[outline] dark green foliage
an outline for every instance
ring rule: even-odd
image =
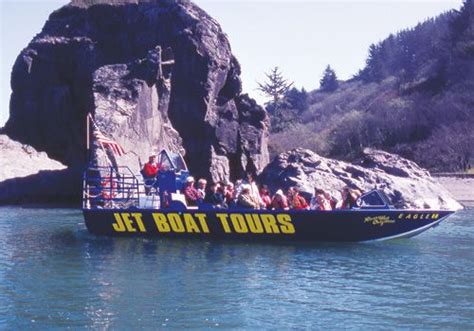
[[[293,87],[286,93],[285,98],[286,103],[287,107],[291,109],[295,109],[300,112],[302,112],[308,109],[309,105],[308,100],[308,94],[304,88],[301,89],[301,91],[294,87]]]
[[[270,114],[271,128],[271,132],[279,132],[293,128],[299,121],[299,115],[298,110],[289,108],[277,108],[274,112]]]
[[[300,122],[301,114],[308,109],[309,105],[308,100],[308,94],[304,88],[301,91],[294,87],[293,86],[285,95],[282,99],[282,102],[277,106],[273,103],[268,103],[266,108],[270,118],[271,124],[271,132],[279,132],[290,129]]]
[[[451,35],[451,39],[455,42],[463,41],[466,42],[472,41],[474,33],[473,26],[474,28],[474,1],[470,0],[466,0],[461,11],[456,11],[454,17],[450,23]]]
[[[449,45],[451,52],[448,54],[446,62],[447,66],[447,74],[451,77],[457,77],[456,81],[460,79],[472,79],[474,75],[474,0],[469,0],[464,2],[464,6],[460,11],[456,13],[450,23],[450,45]]]
[[[395,76],[399,77],[401,82],[404,83],[420,78],[425,78],[432,75],[436,75],[438,70],[446,63],[447,56],[446,51],[449,46],[446,38],[449,28],[449,23],[453,16],[451,12],[439,16],[435,19],[431,19],[417,25],[415,28],[402,31],[394,35],[390,35],[388,38],[377,44],[372,44],[369,48],[368,57],[366,61],[366,67],[360,71],[356,78],[362,79],[365,82],[379,82],[390,76]],[[422,73],[422,77],[418,76]]]
[[[320,89],[325,92],[331,92],[335,91],[338,87],[339,85],[335,71],[328,65],[326,68],[320,81]]]
[[[381,42],[370,46],[365,68],[360,71],[356,77],[366,82],[379,82],[388,77],[393,76],[398,77],[402,87],[412,87],[420,83],[425,85],[435,92],[441,91],[444,86],[465,78],[472,73],[474,54],[474,1],[467,0],[460,11],[451,11],[419,24],[415,27],[390,36]]]

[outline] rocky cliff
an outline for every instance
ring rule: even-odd
[[[315,187],[329,191],[335,197],[340,199],[340,191],[345,186],[355,187],[363,191],[369,191],[373,189],[378,189],[384,191],[396,207],[400,208],[431,209],[461,209],[462,207],[445,188],[430,176],[429,172],[419,167],[413,162],[396,155],[372,149],[365,149],[361,160],[353,164],[335,160],[324,158],[309,150],[299,148],[279,155],[268,165],[260,177],[261,181],[268,184],[273,190],[280,188],[286,189],[291,186],[297,186],[309,196],[313,193]]]
[[[218,23],[196,5],[186,0],[116,1],[85,1],[74,1],[51,14],[42,30],[19,55],[13,69],[11,81],[12,93],[9,119],[3,131],[12,138],[46,152],[50,157],[63,163],[71,169],[80,169],[86,164],[86,114],[91,113],[101,131],[121,144],[127,153],[125,157],[117,157],[114,161],[138,171],[138,157],[146,158],[149,154],[163,148],[184,152],[189,167],[196,176],[216,179],[239,178],[244,170],[249,169],[259,172],[268,163],[267,140],[268,121],[265,111],[245,95],[241,95],[240,65],[232,54],[229,42]],[[92,157],[96,159],[101,152],[93,148]]]

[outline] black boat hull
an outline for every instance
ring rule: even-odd
[[[135,236],[183,238],[201,238],[206,240],[221,239],[238,239],[248,241],[269,240],[274,241],[309,242],[327,241],[342,242],[361,242],[394,239],[414,236],[438,224],[453,212],[449,211],[380,209],[376,210],[359,209],[353,210],[318,211],[305,211],[227,210],[189,210],[183,211],[136,209],[83,209],[87,229],[93,234],[111,236]]]

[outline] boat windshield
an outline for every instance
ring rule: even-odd
[[[388,198],[383,192],[377,190],[373,190],[363,195],[359,198],[359,203],[357,204],[363,208],[372,207],[386,208],[390,208],[390,202]]]
[[[177,172],[184,170],[188,170],[185,162],[181,154],[177,153],[170,152],[166,150],[162,150],[159,155],[159,163],[163,169],[169,170],[173,170]]]

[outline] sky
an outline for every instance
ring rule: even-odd
[[[256,88],[258,82],[265,82],[265,74],[277,65],[286,79],[294,83],[295,87],[311,90],[318,88],[320,79],[327,64],[334,68],[339,79],[345,80],[350,78],[364,66],[370,44],[383,40],[390,34],[414,26],[418,23],[452,9],[460,9],[463,0],[420,0],[416,1],[400,0],[359,1],[353,0],[339,1],[302,0],[298,1],[282,0],[195,0],[196,3],[218,21],[229,38],[233,52],[241,64],[242,72],[243,90],[263,105],[265,99]],[[9,117],[10,81],[11,69],[18,54],[42,28],[50,13],[68,2],[64,0],[0,0],[0,127],[4,124]]]

